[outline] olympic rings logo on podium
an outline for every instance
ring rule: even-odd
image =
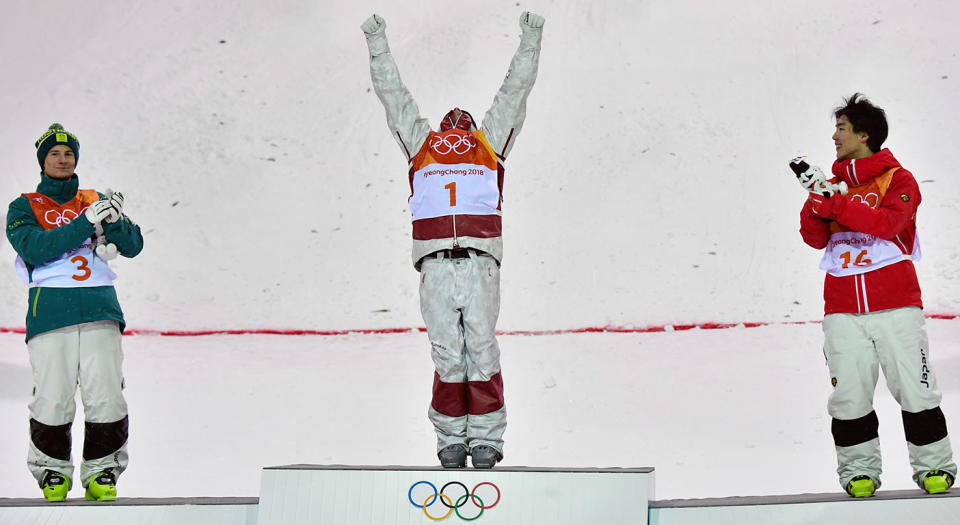
[[[447,483],[438,491],[434,484],[426,480],[413,483],[408,491],[408,499],[413,506],[422,510],[427,517],[434,521],[442,521],[454,513],[463,521],[473,521],[482,516],[485,510],[493,508],[499,503],[501,496],[500,489],[493,482],[481,482],[474,486],[472,491],[468,491],[466,485],[458,481],[451,481]],[[478,488],[489,486],[496,492],[496,498],[487,506],[477,493]],[[415,499],[414,489],[422,484],[432,489],[432,493],[427,493],[426,497],[419,503],[422,494]],[[451,486],[459,486],[463,493],[454,499],[444,492]],[[472,504],[471,506],[479,510],[474,516],[462,514],[460,509],[466,506],[468,502]],[[441,510],[431,515],[430,509],[438,500],[446,509],[445,513]]]

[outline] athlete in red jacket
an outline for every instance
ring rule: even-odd
[[[881,263],[875,259],[868,263],[860,255],[864,250],[837,251],[841,268],[841,275],[825,274],[825,313],[864,313],[908,306],[922,307],[920,289],[911,259],[919,259],[916,231],[916,211],[921,199],[918,185],[912,174],[901,166],[886,147],[878,153],[859,159],[850,158],[838,159],[833,166],[834,175],[859,192],[826,200],[832,208],[821,210],[821,216],[829,212],[831,221],[813,213],[814,207],[826,205],[809,198],[801,213],[801,234],[808,245],[818,249],[828,248],[832,235],[844,229],[866,235],[855,237],[854,241],[866,236],[872,236],[894,244],[884,265],[865,271],[859,271]],[[854,246],[849,239],[835,240],[835,247]]]
[[[871,496],[880,485],[881,463],[877,416],[873,409],[873,397],[881,366],[889,389],[900,405],[914,481],[928,493],[941,493],[950,488],[957,472],[940,403],[941,395],[929,361],[930,354],[922,310],[921,294],[913,262],[921,257],[916,232],[916,212],[921,200],[918,184],[910,172],[902,168],[889,150],[880,148],[887,136],[885,112],[856,93],[835,110],[836,128],[833,138],[838,155],[831,172],[849,188],[846,194],[835,193],[828,197],[812,191],[801,212],[801,235],[808,245],[826,251],[819,267],[827,272],[824,285],[825,315],[823,326],[825,337],[824,350],[834,390],[828,402],[839,465],[838,472],[841,486],[854,497]]]

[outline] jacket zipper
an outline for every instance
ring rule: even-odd
[[[451,218],[453,222],[453,237],[454,243],[453,247],[455,248],[459,248],[459,244],[458,239],[456,227],[456,213],[454,213],[451,217]]]

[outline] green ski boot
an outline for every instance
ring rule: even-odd
[[[945,471],[934,470],[925,475],[923,480],[924,490],[929,494],[937,494],[946,492],[954,483],[954,476]]]
[[[50,470],[46,470],[44,475],[40,483],[44,496],[48,502],[59,502],[64,501],[71,486],[71,482],[68,477],[58,472]]]
[[[847,493],[856,498],[864,498],[873,496],[876,487],[873,479],[865,475],[861,475],[853,478],[849,481],[845,488]]]
[[[111,471],[106,470],[93,477],[90,481],[86,491],[85,498],[88,501],[115,501],[117,496],[116,485],[116,479]]]

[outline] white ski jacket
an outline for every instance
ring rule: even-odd
[[[502,191],[503,161],[511,150],[524,122],[527,98],[536,80],[543,27],[534,28],[521,24],[520,45],[512,59],[508,72],[489,109],[483,116],[480,131],[497,157],[499,175],[498,189]],[[390,52],[383,25],[377,32],[365,34],[370,54],[370,67],[373,86],[385,109],[388,126],[407,159],[411,180],[411,200],[413,197],[413,160],[424,147],[431,130],[428,120],[421,117],[418,106],[401,79],[397,66]],[[436,251],[455,248],[473,248],[488,253],[499,262],[502,258],[502,238],[500,234],[498,208],[495,228],[491,229],[488,222],[481,228],[470,228],[471,215],[451,216],[454,235],[422,234],[414,234],[412,257],[414,265],[418,270],[422,258]],[[457,229],[461,231],[482,230],[486,232],[481,236],[455,234]],[[439,231],[434,228],[421,228],[420,231]]]

